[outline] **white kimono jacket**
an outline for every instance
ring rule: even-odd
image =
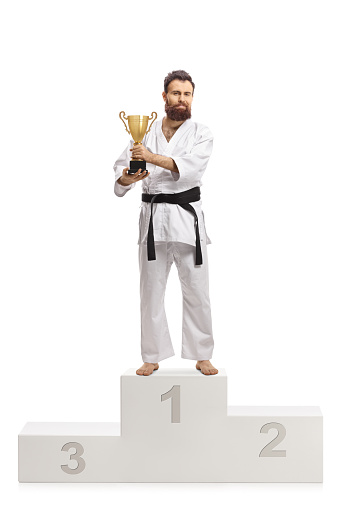
[[[168,143],[162,131],[162,120],[156,121],[148,134],[144,137],[142,144],[152,153],[169,157],[173,159],[178,167],[179,173],[148,163],[146,164],[146,168],[150,173],[145,179],[141,180],[143,193],[153,194],[164,193],[178,193],[202,185],[201,179],[205,171],[212,151],[213,141],[213,136],[209,128],[188,118],[178,129]],[[166,203],[153,203],[153,212],[154,241],[175,241],[190,244],[195,246],[196,240],[193,214],[176,204]],[[129,144],[114,164],[115,176],[115,184],[114,191],[117,196],[122,197],[137,184],[123,186],[117,183],[122,174],[122,170],[130,165],[131,154],[130,150],[134,143],[132,139]],[[138,243],[146,244],[150,215],[150,203],[142,201],[139,222],[139,236]],[[204,217],[202,209],[202,200],[190,204],[195,208],[199,222],[200,239],[208,244],[212,243],[206,232]]]

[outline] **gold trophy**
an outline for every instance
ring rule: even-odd
[[[119,115],[125,126],[127,132],[131,135],[134,140],[134,145],[141,144],[143,138],[150,130],[153,123],[157,117],[157,112],[152,112],[152,117],[144,116],[134,115],[126,117],[125,111],[121,111]],[[128,174],[133,174],[137,172],[139,168],[146,171],[146,161],[137,159],[131,158],[130,165],[130,169],[128,170]],[[155,115],[148,129],[147,129],[148,123],[153,117]],[[124,119],[128,121],[129,131]]]

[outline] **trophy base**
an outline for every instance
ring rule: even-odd
[[[127,173],[130,174],[135,174],[139,169],[140,167],[142,170],[146,170],[146,161],[142,160],[131,160],[130,163],[130,168]]]

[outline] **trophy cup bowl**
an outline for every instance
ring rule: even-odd
[[[122,120],[125,126],[126,130],[132,137],[134,141],[134,145],[141,144],[143,138],[150,130],[153,123],[157,117],[157,113],[153,111],[151,117],[138,115],[131,115],[126,117],[125,111],[121,111],[119,114],[120,119]],[[137,172],[139,168],[146,171],[146,161],[133,158],[131,158],[130,165],[130,169],[128,170],[128,174],[133,174]],[[153,120],[150,124],[148,130],[147,128],[150,120]],[[128,122],[128,130],[125,120]]]

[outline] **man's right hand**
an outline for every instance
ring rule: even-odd
[[[130,168],[125,168],[124,167],[122,176],[117,180],[118,183],[124,186],[128,186],[129,185],[145,178],[149,176],[149,173],[145,173],[148,171],[146,170],[142,171],[140,167],[136,173],[132,174],[127,173],[129,169]]]

